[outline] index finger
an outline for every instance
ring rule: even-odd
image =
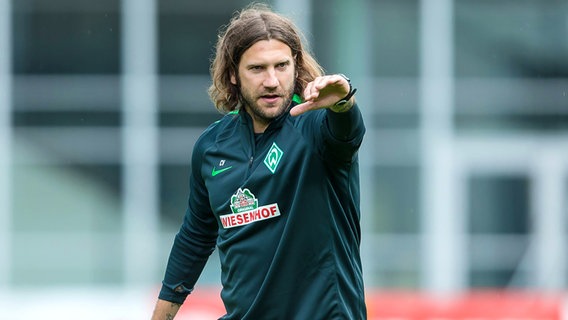
[[[290,111],[290,115],[293,116],[297,116],[309,111],[317,109],[317,105],[312,101],[307,101],[293,107]]]

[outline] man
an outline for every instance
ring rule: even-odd
[[[207,129],[196,142],[191,160],[190,193],[187,212],[173,245],[153,319],[172,319],[194,286],[208,258],[217,245],[220,255],[223,287],[221,295],[227,314],[220,319],[366,319],[366,312],[360,255],[359,177],[357,151],[362,141],[365,130],[350,81],[344,75],[323,75],[322,68],[303,47],[299,33],[291,21],[273,12],[266,6],[254,5],[237,14],[219,37],[211,70],[213,83],[208,92],[217,108],[227,114]]]

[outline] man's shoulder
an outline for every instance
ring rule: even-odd
[[[201,134],[199,138],[196,143],[196,147],[199,144],[204,144],[208,145],[214,142],[219,139],[227,136],[231,136],[239,122],[239,118],[238,111],[233,111],[223,116],[218,120],[209,125]]]

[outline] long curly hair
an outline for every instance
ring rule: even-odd
[[[290,47],[292,54],[295,59],[296,75],[294,93],[301,96],[307,84],[323,74],[323,69],[304,46],[302,40],[302,34],[291,20],[274,12],[266,4],[254,4],[235,14],[228,25],[220,30],[216,47],[216,52],[210,67],[212,83],[208,90],[209,95],[215,106],[222,113],[227,113],[233,111],[239,107],[240,95],[239,87],[231,83],[231,76],[238,77],[238,66],[243,53],[258,41],[272,39],[281,41]]]

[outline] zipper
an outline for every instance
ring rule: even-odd
[[[252,122],[248,123],[247,130],[248,138],[250,146],[250,154],[248,164],[248,168],[246,178],[250,177],[252,170],[251,172],[256,151],[256,147],[254,133]]]
[[[254,159],[257,151],[257,148],[252,120],[253,119],[249,119],[249,123],[247,125],[247,134],[249,135],[249,139],[251,154],[249,158],[248,164],[248,168],[246,178],[250,177]],[[268,134],[274,130],[274,125],[272,122],[264,132],[259,142],[259,146],[264,146],[265,141],[267,138]],[[284,121],[281,118],[280,121]],[[284,115],[280,115],[283,117]]]

